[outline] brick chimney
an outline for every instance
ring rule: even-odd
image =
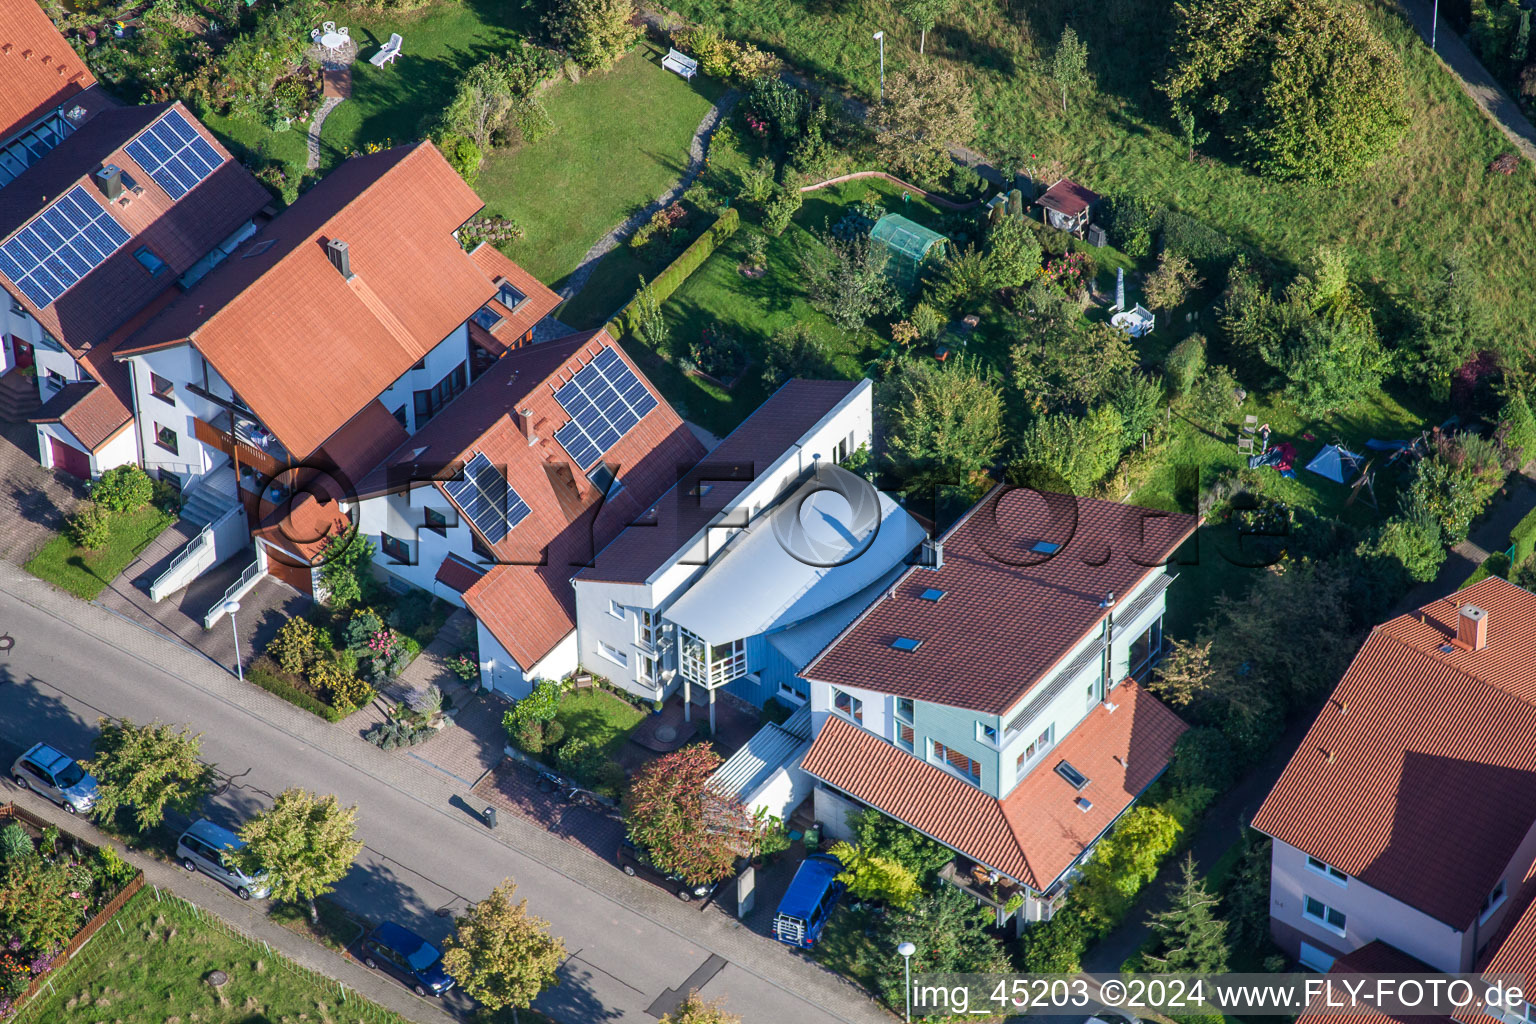
[[[540,439],[535,430],[533,422],[533,410],[524,407],[514,410],[514,418],[522,434],[530,446],[536,444]]]
[[[1473,605],[1467,604],[1458,609],[1457,640],[1459,644],[1472,651],[1482,650],[1487,644],[1487,611]]]

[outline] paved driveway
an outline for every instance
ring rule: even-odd
[[[43,468],[38,462],[36,427],[30,423],[0,423],[0,558],[18,564],[25,563],[63,524],[65,518],[79,503],[86,493],[83,483],[67,475]]]

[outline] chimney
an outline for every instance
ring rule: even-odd
[[[520,431],[530,446],[535,444],[540,440],[533,427],[533,411],[528,408],[520,408],[515,410],[514,417]]]
[[[1458,611],[1457,640],[1464,648],[1474,651],[1482,650],[1487,644],[1487,611],[1469,604],[1460,607]]]
[[[935,570],[942,569],[944,563],[943,558],[943,538],[924,540],[921,546],[918,565]]]
[[[116,202],[123,194],[122,173],[121,168],[114,164],[106,164],[97,172],[96,177],[104,195],[109,202]]]
[[[1114,593],[1110,590],[1101,601],[1100,607],[1106,609],[1115,607],[1115,597]]]
[[[332,264],[342,275],[349,282],[354,276],[350,268],[350,261],[348,243],[339,239],[332,239],[326,243],[327,256]]]

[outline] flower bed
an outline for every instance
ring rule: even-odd
[[[0,805],[0,938],[0,1021],[11,1016],[36,993],[49,973],[69,960],[143,885],[143,873],[124,862],[112,846],[99,847],[58,829],[12,804]]]

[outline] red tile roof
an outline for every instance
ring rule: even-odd
[[[68,99],[95,85],[93,75],[35,0],[0,0],[0,83],[0,140],[33,122]]]
[[[835,715],[829,716],[801,765],[807,773],[906,823],[984,865],[1043,893],[1167,767],[1176,741],[1188,725],[1129,679],[1110,693],[1116,709],[1100,703],[1047,757],[1001,801],[946,771]],[[1081,792],[1056,773],[1055,766],[1065,759],[1091,780]],[[1075,803],[1080,795],[1092,804],[1085,812]]]
[[[334,471],[346,497],[350,498],[363,478],[390,454],[409,439],[409,435],[383,403],[375,399],[326,440],[319,450],[320,459]]]
[[[495,287],[481,267],[464,252],[452,234],[483,205],[429,142],[347,160],[123,347],[120,354],[191,341],[293,455],[302,460],[465,321],[494,294]],[[348,243],[353,279],[345,279],[329,262],[325,244],[334,238]]]
[[[1036,204],[1068,216],[1074,216],[1087,210],[1101,199],[1098,194],[1070,180],[1064,178],[1059,180],[1034,202]]]
[[[878,690],[886,693],[994,714],[1006,714],[1088,634],[1101,629],[1104,618],[1115,610],[1101,604],[1109,593],[1125,596],[1145,577],[1157,573],[1196,526],[1196,517],[1083,498],[999,487],[945,534],[942,569],[913,568],[803,670],[805,678]],[[897,636],[922,642],[915,652],[892,649]],[[1038,541],[1061,545],[1053,554],[1031,550]],[[931,588],[946,594],[936,603],[920,596]]]
[[[98,113],[4,189],[0,189],[0,242],[28,224],[52,202],[78,184],[104,205],[131,237],[120,249],[46,307],[39,308],[0,274],[0,280],[33,316],[75,356],[98,345],[176,283],[177,278],[271,201],[270,195],[186,109],[179,103],[109,109]],[[172,200],[122,148],[173,106],[227,160],[208,177],[179,200]],[[93,177],[103,163],[117,164],[141,188],[126,206],[119,202],[107,205]],[[148,247],[167,267],[153,276],[133,256],[140,247]]]
[[[560,296],[511,260],[489,243],[482,243],[469,255],[498,288],[505,281],[526,297],[514,311],[494,298],[485,304],[503,317],[488,333],[500,344],[502,352],[514,345],[541,320],[555,309],[561,302]],[[500,354],[496,349],[487,346],[488,350]]]
[[[471,588],[486,574],[487,567],[474,565],[450,553],[440,564],[435,576],[435,580],[461,593]]]
[[[1536,596],[1495,576],[1376,628],[1362,647],[1256,815],[1254,827],[1455,928],[1467,929],[1536,818]],[[1457,601],[1487,610],[1487,645],[1482,651],[1442,650],[1454,637]],[[1447,843],[1448,836],[1470,837],[1465,842]]]
[[[772,463],[858,386],[853,380],[789,380],[656,502],[655,522],[626,529],[610,544],[600,549],[594,565],[579,572],[580,580],[642,584],[741,493],[756,473],[766,470]],[[711,482],[710,490],[703,497],[690,494],[701,479]],[[740,471],[737,479],[723,479],[732,476],[731,466]]]
[[[1440,973],[1428,964],[1380,940],[1375,940],[1335,960],[1328,973],[1332,975],[1377,974],[1409,974],[1428,975]],[[1342,1013],[1336,1008],[1329,1010],[1326,1005],[1327,995],[1320,995],[1308,1012],[1298,1018],[1296,1024],[1450,1024],[1451,1018],[1441,1015],[1396,1016],[1378,1012]],[[1333,998],[1335,1004],[1348,998],[1344,991],[1336,989]]]
[[[1536,879],[1527,879],[1521,890],[1510,897],[1514,902],[1497,934],[1489,944],[1476,968],[1483,977],[1492,980],[1495,975],[1516,975],[1525,978],[1524,988],[1529,994],[1536,985],[1536,898]],[[1464,1024],[1508,1024],[1504,1019],[1484,1013],[1481,1006],[1457,1012],[1453,1017]]]
[[[511,351],[485,372],[451,407],[415,435],[361,483],[360,494],[371,495],[403,489],[413,483],[449,479],[475,454],[482,454],[504,472],[510,485],[529,506],[530,514],[492,548],[499,563],[464,593],[466,604],[524,669],[530,668],[574,628],[574,593],[569,580],[602,547],[647,508],[702,454],[704,449],[643,374],[604,332],[595,331]],[[553,392],[606,346],[619,354],[657,399],[658,405],[610,449],[601,460],[615,469],[622,490],[606,501],[553,438],[568,419]],[[530,444],[517,419],[519,410],[528,410],[527,420],[537,440]]]

